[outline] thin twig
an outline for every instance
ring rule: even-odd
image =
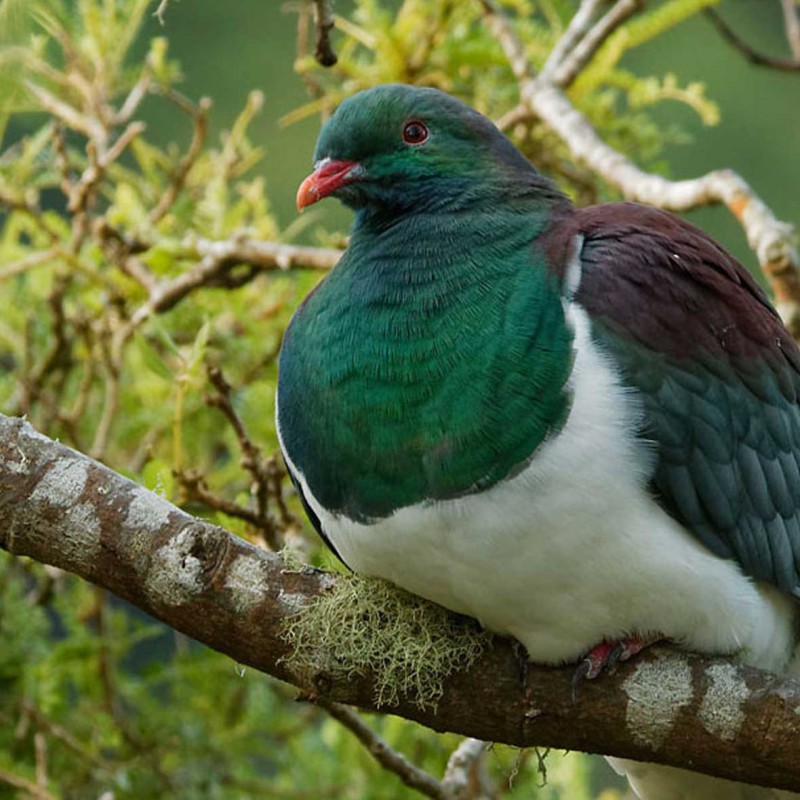
[[[591,28],[600,6],[607,2],[607,0],[581,0],[580,6],[570,21],[567,28],[551,51],[541,70],[541,74],[545,79],[550,80],[556,71],[575,49]]]
[[[800,71],[800,56],[792,59],[784,58],[768,55],[758,52],[741,39],[725,21],[715,9],[709,7],[704,9],[704,13],[712,22],[724,40],[745,57],[752,64],[783,71]]]
[[[0,281],[4,280],[27,271],[32,268],[51,261],[59,252],[55,247],[45,251],[39,251],[31,253],[13,262],[4,265],[0,271]]]
[[[4,193],[0,189],[0,206],[4,206],[13,211],[17,211],[23,213],[32,219],[37,226],[50,240],[53,245],[60,245],[62,237],[60,232],[54,229],[47,221],[38,205],[38,201],[33,200],[27,196],[16,196]]]
[[[598,50],[611,34],[629,18],[643,8],[643,0],[618,0],[610,10],[568,51],[555,68],[552,74],[552,83],[562,88],[568,88],[593,57]]]
[[[132,141],[145,130],[145,124],[139,120],[130,123],[109,149],[100,155],[97,155],[91,141],[87,147],[90,158],[90,163],[77,183],[73,186],[71,194],[68,199],[68,210],[75,215],[86,208],[88,199],[103,176],[108,166],[119,158]]]
[[[36,769],[36,784],[42,791],[47,791],[48,778],[47,745],[46,738],[40,730],[34,736],[35,763]]]
[[[315,703],[323,708],[356,736],[356,737],[381,766],[399,777],[405,785],[435,800],[450,800],[441,783],[411,762],[404,756],[391,748],[389,744],[366,724],[357,712],[347,706],[321,698],[315,698]]]
[[[65,308],[65,298],[72,282],[71,277],[63,274],[56,278],[47,302],[52,315],[51,342],[50,347],[39,363],[25,371],[22,383],[24,392],[23,409],[27,414],[43,394],[46,380],[54,375],[65,374],[73,362],[72,343],[66,331],[69,322]]]
[[[27,80],[26,86],[45,110],[65,123],[67,127],[82,133],[97,144],[105,144],[107,132],[103,125],[96,119],[83,114],[73,107],[59,99],[42,87]]]
[[[111,766],[101,758],[82,745],[70,732],[52,720],[28,700],[24,700],[22,704],[23,712],[31,717],[36,724],[50,735],[58,740],[79,757],[94,766],[104,770],[110,770]]]
[[[516,34],[507,18],[494,0],[479,0],[485,11],[485,21],[490,30],[501,43],[507,59],[516,78],[522,73],[528,78],[533,78],[536,74],[526,54],[524,44]],[[558,42],[554,49],[559,49]]]
[[[240,519],[258,529],[262,528],[263,521],[257,513],[211,491],[203,474],[195,470],[185,469],[175,469],[174,474],[187,499],[202,503],[210,509],[221,512],[230,517]],[[269,546],[268,550],[275,550],[279,548]]]
[[[120,376],[124,344],[134,331],[127,327],[119,327],[112,333],[116,321],[104,316],[100,321],[101,326],[95,337],[100,347],[101,359],[106,375],[104,386],[103,408],[92,445],[89,452],[92,457],[101,461],[107,446],[112,426],[118,412],[120,395]],[[122,339],[127,333],[127,339]]]
[[[335,21],[331,6],[331,0],[312,0],[314,11],[314,18],[316,30],[316,41],[315,58],[322,67],[332,67],[337,63],[338,58],[332,47],[330,40],[330,33],[334,27]]]
[[[242,467],[249,472],[253,480],[252,494],[256,502],[256,510],[252,523],[262,532],[268,547],[273,550],[278,550],[280,546],[276,521],[269,511],[269,501],[271,496],[278,508],[281,519],[281,527],[297,526],[297,522],[283,503],[282,490],[283,471],[278,468],[276,457],[264,458],[261,450],[250,437],[241,418],[234,408],[232,396],[232,388],[216,365],[207,365],[207,376],[217,393],[206,397],[206,403],[219,409],[233,428],[242,454]]]
[[[136,256],[150,249],[153,245],[138,238],[126,234],[111,225],[106,217],[102,216],[95,220],[92,227],[92,233],[100,244],[110,263],[117,265],[119,269],[140,284],[149,294],[155,290],[158,283],[157,277],[152,273],[147,265]]]
[[[160,0],[159,4],[153,15],[158,19],[160,24],[163,25],[165,24],[164,17],[166,10],[170,0]]]
[[[152,83],[152,77],[149,65],[145,65],[139,78],[134,85],[121,106],[111,121],[113,125],[120,125],[126,123],[133,115],[138,108],[141,102],[147,93]]]
[[[205,141],[207,132],[208,112],[211,107],[211,99],[202,97],[197,106],[193,111],[193,132],[191,141],[187,151],[179,163],[171,178],[165,191],[162,195],[157,204],[151,211],[148,218],[151,225],[159,221],[171,207],[184,186],[189,172],[195,163],[201,152]]]
[[[520,104],[509,110],[495,122],[497,128],[502,132],[506,132],[512,129],[516,126],[521,123],[527,122],[535,118],[531,111],[527,106]]]
[[[5,783],[17,789],[27,792],[30,796],[36,800],[58,800],[55,796],[35,783],[21,776],[19,776],[7,770],[0,768],[0,781]]]
[[[137,327],[154,313],[162,313],[172,308],[188,294],[201,286],[233,288],[243,285],[253,279],[259,272],[297,268],[305,268],[327,270],[333,267],[341,255],[341,251],[333,249],[290,245],[272,242],[263,242],[246,239],[232,239],[216,241],[199,238],[195,239],[189,238],[184,243],[183,258],[201,257],[201,261],[191,270],[171,280],[157,285],[152,291],[148,302],[137,310],[131,319],[131,326]],[[243,271],[236,272],[236,267],[244,267]]]

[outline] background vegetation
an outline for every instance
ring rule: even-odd
[[[335,40],[340,64],[326,72],[314,62],[310,6],[200,0],[171,2],[160,25],[151,0],[0,0],[0,304],[0,408],[6,414],[26,414],[40,430],[98,458],[187,508],[265,547],[291,546],[312,562],[334,567],[304,522],[281,471],[272,421],[276,357],[282,331],[293,309],[322,273],[299,257],[288,264],[275,254],[240,258],[250,241],[341,246],[348,214],[327,206],[296,219],[293,190],[308,170],[319,121],[343,96],[376,83],[397,80],[440,86],[498,120],[516,104],[517,87],[497,43],[482,24],[480,4],[428,0],[340,2]],[[342,725],[316,706],[295,703],[295,691],[195,644],[77,579],[0,554],[0,798],[211,798],[404,798],[410,791],[380,767]],[[686,178],[722,165],[739,169],[783,219],[800,220],[799,74],[758,71],[722,42],[700,12],[714,0],[652,1],[613,35],[569,91],[604,139],[647,168]],[[622,790],[600,759],[549,754],[546,784],[539,754],[496,747],[486,757],[487,784],[496,797],[592,798]],[[581,203],[612,199],[615,193],[579,163],[541,123],[525,118],[507,126],[518,145]],[[576,9],[574,0],[510,0],[506,3],[535,65],[541,65]],[[457,740],[394,718],[372,718],[369,723],[420,766],[439,776]],[[774,53],[783,46],[779,8],[762,0],[730,0],[719,9],[757,47]],[[699,220],[752,264],[743,236],[722,212],[704,211]],[[223,254],[210,243],[222,241],[231,247]]]

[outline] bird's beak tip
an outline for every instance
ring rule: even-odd
[[[349,160],[341,160],[325,159],[316,165],[315,169],[299,186],[296,198],[298,212],[326,197],[345,185],[349,184],[361,177],[363,170],[358,162]]]

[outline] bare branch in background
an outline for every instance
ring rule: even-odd
[[[354,675],[341,669],[339,658],[321,643],[314,664],[298,668],[290,660],[285,626],[302,609],[347,577],[287,565],[279,555],[257,548],[215,526],[195,518],[102,465],[38,433],[24,419],[0,418],[0,549],[63,569],[109,590],[176,629],[238,661],[299,686],[307,695],[375,711],[376,672]],[[435,708],[421,698],[401,695],[395,703],[377,709],[415,720],[433,729],[523,747],[538,746],[587,751],[684,767],[690,752],[693,770],[735,780],[758,779],[762,785],[800,791],[800,716],[800,682],[719,659],[708,659],[657,647],[599,680],[584,684],[573,699],[572,669],[530,666],[522,677],[517,650],[510,641],[496,638],[469,667],[447,677]],[[733,709],[724,726],[706,713],[709,701]],[[720,686],[735,686],[734,694],[720,701]],[[463,745],[466,759],[481,745]],[[679,688],[664,698],[663,684]]]
[[[300,524],[287,508],[283,500],[283,484],[286,474],[277,454],[265,458],[260,448],[253,442],[233,404],[232,389],[217,366],[209,365],[206,372],[216,392],[205,397],[207,404],[220,410],[234,431],[242,456],[241,465],[252,477],[251,494],[255,504],[255,510],[240,505],[210,491],[202,474],[193,471],[176,468],[175,474],[183,490],[189,498],[201,501],[210,508],[247,522],[256,530],[262,539],[264,546],[273,551],[278,551],[282,545],[279,534],[287,530],[299,530]],[[270,509],[270,504],[274,504],[277,517]]]
[[[381,766],[396,775],[405,785],[434,800],[487,800],[496,794],[488,785],[488,778],[482,771],[482,760],[488,746],[484,741],[466,737],[450,755],[443,778],[438,780],[415,765],[404,756],[396,751],[363,720],[360,715],[347,706],[318,697],[313,701],[352,732]]]
[[[322,67],[332,67],[337,63],[338,59],[332,47],[330,40],[330,34],[334,27],[335,22],[330,0],[312,0],[316,33],[316,41],[315,58]]]
[[[187,238],[183,245],[180,257],[201,259],[192,269],[176,278],[158,283],[151,288],[148,302],[139,308],[129,323],[134,329],[155,313],[162,313],[172,308],[191,292],[200,287],[215,287],[234,288],[244,285],[261,272],[305,268],[327,270],[333,267],[341,255],[341,251],[333,249],[291,245],[247,239],[214,241],[201,238]]]
[[[705,8],[704,12],[714,25],[724,40],[740,53],[752,64],[783,71],[800,71],[800,56],[796,55],[792,59],[763,54],[757,51],[741,39],[714,8]],[[787,24],[787,37],[790,37],[789,28]],[[789,4],[793,4],[793,0],[788,0]],[[787,22],[791,17],[787,15]]]
[[[21,776],[16,775],[6,769],[0,768],[0,782],[4,783],[14,788],[24,792],[26,797],[33,798],[33,800],[57,800],[56,796],[52,794],[40,785]]]
[[[594,21],[601,6],[605,4],[608,0],[582,0],[577,11],[570,21],[566,29],[551,51],[541,70],[541,75],[550,80],[563,61],[568,57],[586,36]],[[499,7],[495,4],[488,5],[484,2],[484,7],[494,13],[500,13]]]
[[[127,123],[136,111],[152,85],[152,76],[149,68],[146,64],[139,78],[134,85],[119,109],[113,117],[111,121],[111,125],[121,125]]]
[[[449,796],[444,790],[440,782],[396,751],[380,736],[353,710],[347,706],[318,697],[315,702],[355,735],[373,757],[382,767],[395,774],[405,785],[434,800],[449,800]]]
[[[587,119],[552,81],[536,75],[524,53],[524,48],[510,21],[491,0],[482,0],[486,23],[500,42],[519,85],[521,103],[563,140],[574,157],[582,161],[607,182],[622,192],[626,198],[677,212],[714,204],[725,204],[744,228],[749,243],[774,291],[779,312],[795,338],[800,337],[800,286],[799,261],[794,228],[789,223],[778,220],[772,211],[741,176],[731,170],[717,170],[695,179],[672,181],[640,169],[627,157],[604,142]]]
[[[28,89],[45,111],[61,121],[69,128],[83,134],[97,144],[106,142],[107,130],[99,120],[82,113],[67,103],[59,99],[43,87],[28,81],[26,85]]]
[[[643,8],[644,0],[618,0],[612,7],[597,23],[587,30],[575,45],[566,50],[564,56],[555,63],[552,75],[552,83],[562,88],[568,88],[574,81],[580,72],[591,60],[599,48],[613,31],[619,27],[629,18]]]
[[[201,98],[196,107],[192,105],[189,110],[193,123],[193,131],[192,138],[187,151],[180,161],[171,177],[166,190],[160,198],[157,204],[149,213],[148,220],[151,225],[155,225],[169,210],[184,187],[186,179],[192,167],[201,153],[207,134],[208,112],[213,104],[209,98]]]
[[[474,800],[488,800],[492,795],[491,788],[487,784],[487,777],[483,770],[483,763],[485,754],[489,746],[486,742],[472,738],[465,738],[452,753],[449,759],[442,782],[443,787],[448,797],[457,800],[464,798],[470,798]]]
[[[163,25],[165,24],[164,17],[166,11],[169,4],[170,0],[160,0],[159,4],[157,8],[154,13],[154,16],[158,19],[160,24]]]

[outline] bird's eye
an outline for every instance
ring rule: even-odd
[[[406,144],[413,145],[423,144],[429,137],[429,132],[425,124],[417,120],[413,120],[406,123],[403,128],[403,139]]]

